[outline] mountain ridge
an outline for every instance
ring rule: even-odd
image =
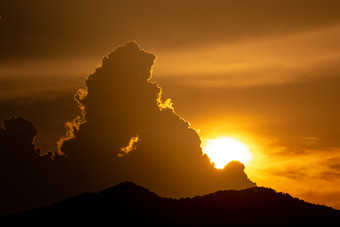
[[[256,187],[240,190],[225,190],[190,198],[173,199],[161,197],[147,189],[132,182],[125,182],[96,193],[83,193],[77,196],[65,199],[58,203],[47,207],[31,210],[1,218],[0,223],[6,223],[10,224],[25,223],[41,224],[53,221],[53,223],[98,224],[133,225],[137,224],[160,225],[194,225],[199,226],[217,224],[232,224],[245,225],[256,224],[277,226],[291,224],[318,224],[323,225],[340,223],[340,211],[323,205],[312,204],[291,196],[286,193],[277,192],[273,189],[261,187]]]

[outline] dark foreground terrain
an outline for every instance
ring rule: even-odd
[[[340,226],[340,211],[324,206],[308,203],[283,193],[276,192],[272,189],[260,187],[256,187],[238,191],[219,191],[211,194],[178,200],[159,197],[154,193],[142,187],[130,182],[126,182],[98,193],[86,193],[62,201],[51,206],[39,209],[30,210],[0,219],[0,224],[19,224],[30,225],[68,224],[119,225],[138,225],[142,224],[162,226],[167,225],[206,226],[221,225],[225,226],[234,225],[243,226],[247,225],[258,226],[305,226],[309,224],[316,226]]]

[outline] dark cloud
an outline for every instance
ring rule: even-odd
[[[25,151],[24,156],[34,152],[38,154],[40,153],[40,149],[36,147],[33,143],[34,139],[38,133],[32,122],[27,120],[22,117],[12,117],[3,121],[3,129],[0,129],[1,140],[1,144],[7,148],[9,148],[5,150],[11,150],[7,153],[14,155],[18,155],[23,149]]]
[[[337,163],[330,165],[330,167],[336,170],[340,170],[340,163]]]
[[[277,1],[273,2],[264,0],[258,1],[171,1],[161,2],[154,0],[142,1],[110,1],[106,0],[94,1],[49,1],[36,0],[32,1],[2,1],[0,12],[2,19],[0,23],[0,49],[1,57],[36,56],[45,57],[52,53],[66,55],[87,51],[92,54],[101,54],[113,45],[117,45],[125,40],[137,39],[149,48],[170,49],[192,46],[199,46],[203,43],[215,45],[219,42],[230,42],[268,35],[283,35],[292,32],[332,25],[340,21],[339,12],[340,5],[338,1],[329,0],[325,1]]]
[[[161,195],[174,197],[191,196],[223,189],[238,189],[255,186],[247,177],[244,171],[244,166],[239,162],[231,162],[222,170],[218,170],[213,167],[206,155],[202,155],[199,136],[195,130],[190,128],[190,124],[174,112],[170,99],[165,99],[161,96],[162,91],[158,84],[151,81],[151,72],[155,59],[155,55],[145,52],[134,42],[129,42],[116,50],[103,59],[102,65],[86,80],[86,88],[78,91],[75,96],[82,114],[66,124],[68,130],[65,136],[58,141],[63,155],[56,153],[52,156],[41,156],[40,150],[32,143],[38,132],[32,123],[22,118],[12,118],[4,121],[4,127],[1,132],[2,169],[1,173],[3,186],[0,192],[2,202],[0,208],[2,215],[31,207],[45,205],[57,200],[86,191],[97,191],[122,181],[132,181],[145,186]]]
[[[0,131],[0,152],[1,150],[0,169],[1,186],[0,193],[0,215],[6,214],[41,204],[40,202],[35,201],[37,194],[42,193],[40,197],[43,197],[44,192],[43,188],[47,161],[50,156],[41,156],[40,149],[34,144],[34,140],[38,133],[33,123],[21,117],[11,117],[3,121],[3,127]]]

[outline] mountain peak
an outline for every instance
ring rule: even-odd
[[[142,200],[153,198],[159,198],[158,195],[141,186],[129,181],[124,182],[120,183],[117,185],[109,188],[98,193],[98,196],[109,197],[115,197],[120,199],[124,198],[129,199],[144,199]]]

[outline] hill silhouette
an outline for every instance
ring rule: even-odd
[[[288,194],[277,192],[271,188],[256,187],[240,190],[219,191],[211,194],[191,198],[173,199],[160,197],[147,189],[130,182],[126,182],[97,193],[84,193],[78,196],[67,199],[48,207],[26,211],[22,213],[11,215],[0,219],[0,224],[33,224],[37,225],[50,223],[57,224],[71,223],[76,224],[91,224],[132,225],[138,224],[157,225],[184,225],[197,226],[226,225],[235,224],[239,225],[274,226],[288,225],[292,226],[309,224],[318,225],[336,225],[340,223],[340,211],[321,205],[315,205],[293,197]]]

